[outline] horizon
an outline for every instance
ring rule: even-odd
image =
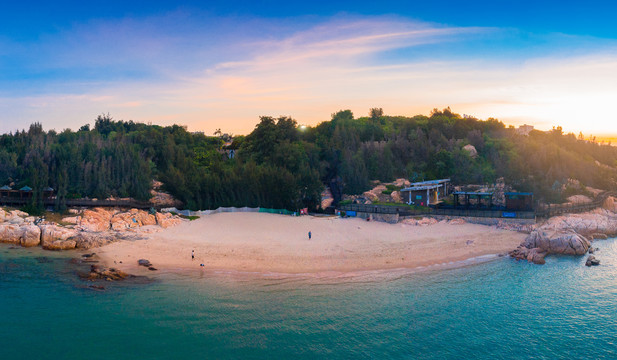
[[[582,5],[574,1],[537,3],[525,1],[517,3],[479,1],[469,5],[450,1],[438,4],[383,2],[379,3],[321,2],[306,4],[233,2],[202,4],[193,1],[171,6],[157,0],[120,6],[117,0],[103,6],[64,0],[53,4],[9,4],[0,19],[0,133],[12,132],[39,121],[46,129],[75,129],[108,112],[115,118],[145,123],[186,125],[189,130],[211,134],[218,128],[237,135],[251,132],[261,116],[290,116],[300,124],[313,126],[330,118],[330,113],[349,108],[356,117],[366,116],[371,107],[382,107],[386,115],[409,117],[449,106],[454,112],[484,119],[491,117],[513,126],[528,124],[542,131],[561,126],[566,133],[593,135],[600,141],[617,140],[616,117],[604,109],[617,94],[617,31],[610,26],[610,17],[617,5],[592,2]]]

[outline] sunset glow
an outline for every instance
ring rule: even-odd
[[[232,12],[215,5],[205,9],[194,4],[167,8],[157,7],[97,14],[95,10],[77,9],[74,17],[66,15],[48,23],[33,23],[37,18],[16,7],[2,16],[33,19],[19,26],[6,21],[0,39],[0,133],[28,127],[34,121],[44,122],[45,128],[76,128],[91,121],[100,113],[110,113],[114,118],[161,124],[183,123],[191,130],[212,133],[217,127],[234,134],[250,133],[261,115],[287,115],[308,126],[330,119],[330,114],[341,109],[351,109],[356,116],[365,116],[371,107],[382,107],[387,115],[427,114],[434,108],[450,107],[456,112],[482,118],[495,117],[510,125],[531,124],[542,130],[561,125],[565,131],[608,138],[617,134],[614,115],[607,110],[617,96],[617,59],[614,35],[596,25],[583,30],[552,19],[543,23],[527,20],[519,22],[493,13],[462,20],[456,16],[457,4],[442,12],[419,4],[402,9],[386,2],[380,11],[370,11],[370,5],[357,5],[357,9],[325,7],[317,15],[300,7],[281,15],[281,8],[258,9],[242,3]],[[564,6],[572,12],[593,10]],[[553,11],[549,6],[536,11]],[[494,23],[497,15],[503,26]]]

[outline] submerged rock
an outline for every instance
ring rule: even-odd
[[[600,260],[596,259],[595,256],[591,255],[587,258],[585,265],[589,267],[590,266],[597,266],[600,264]]]

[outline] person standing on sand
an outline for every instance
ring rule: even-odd
[[[194,250],[192,250],[191,255],[193,261],[194,259]]]
[[[310,240],[312,236],[311,231],[309,231],[308,234],[309,241]]]

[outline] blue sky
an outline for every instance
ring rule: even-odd
[[[260,115],[290,115],[305,124],[317,124],[339,109],[352,109],[357,116],[365,115],[370,107],[383,107],[387,115],[412,115],[429,112],[434,107],[451,106],[454,111],[481,117],[495,117],[514,125],[530,123],[544,129],[561,124],[567,131],[613,135],[617,133],[612,116],[603,111],[617,95],[617,27],[613,26],[617,3],[593,1],[476,1],[472,2],[328,1],[298,2],[251,1],[204,2],[134,1],[129,4],[114,0],[105,2],[66,1],[21,3],[13,2],[0,4],[0,133],[24,128],[34,121],[42,122],[45,128],[76,128],[93,120],[97,114],[109,112],[114,118],[166,124],[179,123],[211,134],[217,127],[238,134],[251,132]]]

